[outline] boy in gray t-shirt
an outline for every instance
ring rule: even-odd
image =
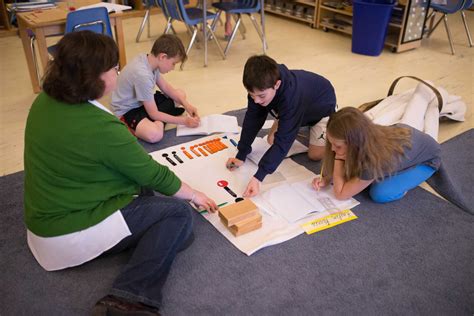
[[[112,94],[111,107],[116,116],[126,123],[137,137],[151,143],[156,143],[162,139],[164,132],[164,123],[170,123],[192,127],[198,127],[200,120],[196,108],[187,101],[184,91],[172,87],[161,75],[173,70],[176,64],[185,61],[187,57],[184,47],[180,39],[173,35],[164,34],[155,41],[150,54],[140,54],[125,67],[118,78],[116,90]],[[155,91],[155,84],[163,93]],[[180,104],[185,108],[175,107],[175,103]],[[188,115],[180,116],[185,110]]]

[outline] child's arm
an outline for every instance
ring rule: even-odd
[[[154,100],[148,101],[143,101],[144,108],[148,114],[154,121],[158,121],[180,125],[184,125],[188,127],[197,127],[199,124],[199,120],[186,116],[177,116],[179,117],[174,116],[158,111],[156,104]]]
[[[278,120],[275,120],[268,134],[267,140],[270,145],[272,145],[274,142],[274,137],[276,132],[278,128]]]
[[[334,164],[333,180],[334,190],[335,197],[340,200],[348,199],[359,193],[371,184],[375,180],[363,180],[357,177],[353,178],[348,181],[344,180],[344,170],[345,160],[336,157]]]
[[[159,77],[156,83],[162,92],[169,97],[179,104],[183,105],[188,114],[192,117],[199,118],[199,116],[196,108],[188,102],[186,96],[185,92],[179,89],[176,89],[167,82],[163,77],[164,76],[159,76]]]

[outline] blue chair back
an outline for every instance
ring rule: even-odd
[[[165,15],[172,18],[174,20],[185,22],[182,13],[180,6],[180,1],[178,0],[158,0],[161,1],[165,10]]]
[[[431,8],[432,8],[439,12],[447,14],[452,14],[465,9],[469,8],[472,4],[472,0],[447,0],[447,4],[440,4],[432,3],[430,4]]]
[[[164,14],[166,15],[164,7],[163,0],[146,0],[147,4],[147,9],[148,9],[154,6],[161,8]]]
[[[168,15],[174,20],[181,21],[188,25],[195,25],[202,22],[202,17],[203,13],[202,9],[194,7],[186,8],[185,5],[189,1],[185,0],[162,0]],[[208,12],[207,18],[210,20],[214,18],[215,14]]]
[[[155,0],[158,6],[164,11],[164,5],[163,0]],[[150,1],[152,0],[148,0]]]
[[[245,5],[246,6],[250,7],[257,11],[260,10],[260,6],[261,2],[258,0],[241,0],[237,1]]]
[[[105,7],[99,7],[95,8],[91,8],[82,10],[78,10],[74,11],[68,13],[66,23],[66,33],[84,30],[89,30],[93,32],[107,35],[112,37],[112,33],[108,11]]]
[[[261,4],[260,0],[236,0],[234,1],[223,1],[216,3],[211,4],[219,10],[220,10],[234,14],[240,13],[241,14],[250,14],[260,12]]]
[[[153,2],[162,9],[163,12],[166,17],[168,17],[167,14],[164,2],[164,0],[148,0],[149,2]],[[183,0],[183,4],[185,5],[189,4],[189,0]]]
[[[469,9],[473,4],[473,1],[471,0],[466,0],[464,5],[462,9],[465,10]]]

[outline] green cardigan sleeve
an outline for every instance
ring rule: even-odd
[[[169,168],[158,163],[150,156],[138,142],[136,138],[131,134],[123,123],[116,119],[116,120],[107,123],[105,128],[100,131],[98,137],[101,141],[95,145],[99,147],[99,156],[104,165],[120,173],[141,186],[150,188],[165,195],[173,195],[181,188],[181,181]]]

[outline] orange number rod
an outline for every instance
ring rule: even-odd
[[[197,146],[190,146],[190,150],[198,157],[202,156],[201,155],[200,153],[199,155],[199,151],[198,153],[194,148]]]
[[[198,147],[198,149],[204,156],[208,156],[208,154],[200,147]]]
[[[181,147],[182,152],[190,159],[193,159],[193,157],[190,153],[185,150],[185,147]]]

